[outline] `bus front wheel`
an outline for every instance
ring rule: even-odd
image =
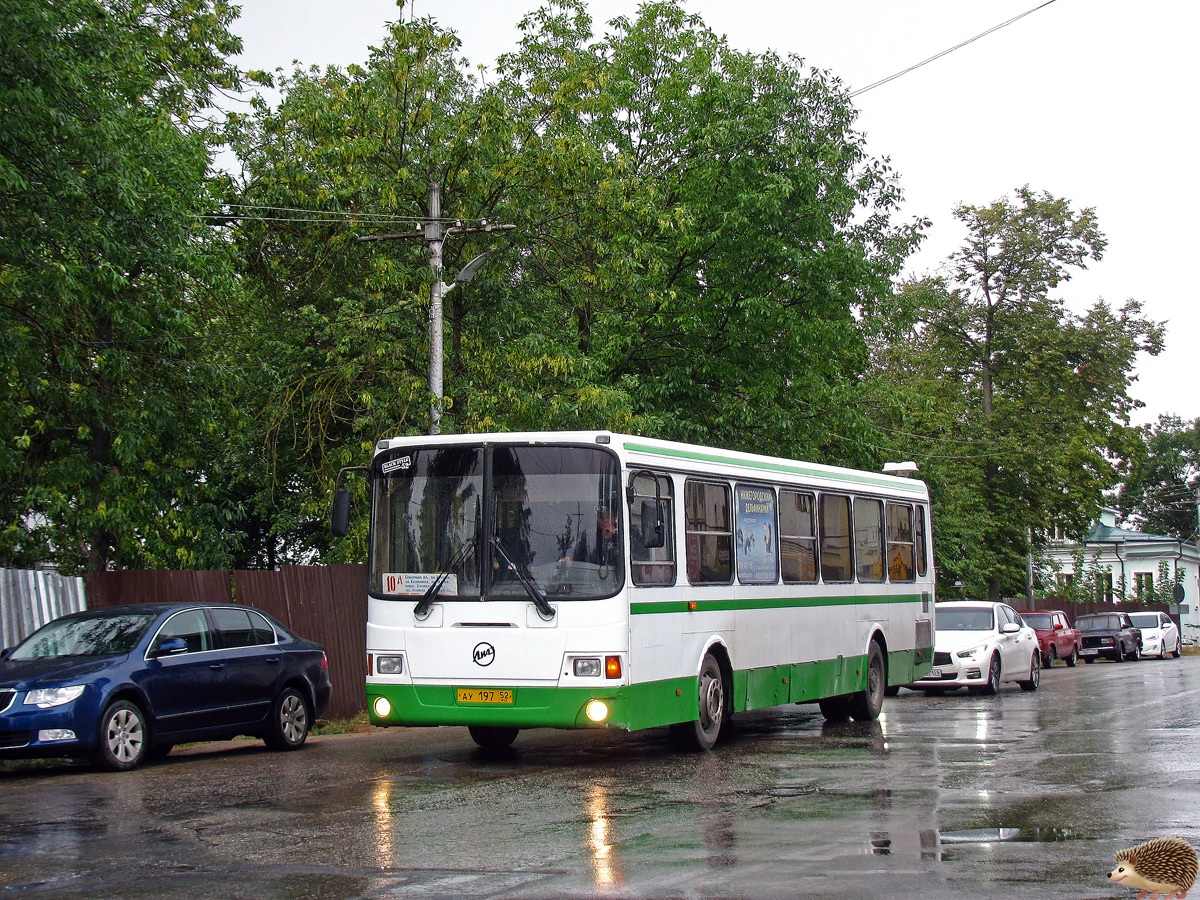
[[[726,685],[720,665],[712,654],[706,654],[698,677],[698,717],[695,721],[671,725],[671,735],[679,745],[687,749],[702,751],[710,750],[717,741],[726,717],[727,706]]]
[[[509,747],[518,735],[519,729],[515,727],[493,726],[467,726],[470,735],[477,745],[486,750],[501,750]]]

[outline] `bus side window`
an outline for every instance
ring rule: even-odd
[[[927,574],[927,558],[928,554],[927,545],[926,511],[924,506],[918,505],[915,509],[914,547],[917,575],[923,577]]]
[[[853,566],[851,520],[851,505],[849,496],[822,494],[819,501],[820,519],[820,556],[822,582],[853,582]]]
[[[804,493],[780,489],[779,497],[780,545],[783,579],[785,583],[811,583],[817,581],[816,528],[815,496],[810,493]]]
[[[895,582],[910,582],[914,580],[913,508],[907,504],[887,502],[887,556],[889,580]]]
[[[731,493],[728,484],[688,481],[685,485],[685,506],[687,570],[689,581],[694,584],[730,584],[733,576],[733,538],[731,512]]]
[[[648,472],[638,472],[631,477],[628,495],[629,511],[630,554],[633,584],[638,585],[673,585],[676,579],[676,560],[674,534],[673,485],[669,477]],[[654,514],[657,505],[662,506],[663,543],[662,547],[646,547],[641,540],[643,529],[643,515]],[[648,522],[651,531],[655,523]]]
[[[861,582],[876,583],[883,582],[885,578],[883,536],[883,503],[879,500],[859,497],[854,502],[855,556],[857,563],[857,579]]]

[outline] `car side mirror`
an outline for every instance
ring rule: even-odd
[[[187,651],[187,647],[186,640],[181,637],[170,637],[161,642],[152,655],[156,658],[177,655]]]
[[[1010,634],[1019,633],[1021,626],[1016,623],[1007,623],[1002,626],[1001,631],[1002,634]]]
[[[7,660],[11,655],[13,651],[13,647],[3,649],[0,653],[0,661]]]
[[[1055,623],[1053,626],[1053,630],[1063,630],[1064,626],[1060,623]]]

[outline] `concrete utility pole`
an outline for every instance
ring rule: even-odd
[[[439,182],[435,181],[430,185],[429,214],[422,231],[408,233],[358,236],[357,241],[378,241],[404,239],[421,239],[428,245],[430,264],[433,277],[430,292],[429,327],[430,358],[429,363],[429,390],[431,398],[430,421],[430,434],[439,434],[444,396],[443,369],[443,299],[457,286],[470,282],[494,251],[488,251],[476,257],[461,269],[449,285],[442,281],[442,254],[444,242],[453,234],[485,233],[515,230],[515,225],[486,223],[476,226],[463,226],[459,220],[450,225],[441,218],[441,190]]]

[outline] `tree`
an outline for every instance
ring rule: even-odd
[[[213,132],[204,115],[217,88],[236,86],[236,72],[224,58],[241,47],[227,29],[235,10],[222,0],[65,0],[53,3],[4,2],[0,7],[0,212],[6,228],[0,247],[0,351],[9,375],[0,390],[0,495],[5,503],[0,532],[0,565],[23,565],[53,559],[66,571],[121,565],[190,566],[225,557],[221,510],[208,505],[199,440],[217,426],[222,377],[190,338],[228,276],[222,244],[192,215],[207,209],[206,175]]]
[[[1160,416],[1156,425],[1149,427],[1143,432],[1145,441],[1142,451],[1133,457],[1131,471],[1121,486],[1115,504],[1123,516],[1141,531],[1187,540],[1197,534],[1196,491],[1188,482],[1189,478],[1200,472],[1200,419],[1185,423],[1181,418],[1171,415]]]
[[[885,299],[919,228],[890,223],[900,193],[886,165],[867,157],[847,94],[836,81],[793,58],[738,53],[675,2],[651,2],[596,41],[583,2],[550,3],[525,19],[519,48],[502,58],[493,83],[469,74],[454,38],[426,20],[397,24],[363,68],[297,71],[281,81],[284,102],[235,123],[233,141],[247,168],[240,203],[330,212],[325,222],[243,221],[238,239],[247,274],[239,320],[262,323],[269,336],[249,336],[237,355],[263,361],[261,420],[274,424],[264,445],[270,470],[303,473],[296,516],[322,515],[336,467],[362,461],[380,436],[421,433],[427,426],[425,302],[430,274],[422,241],[358,242],[377,230],[381,213],[401,218],[389,230],[406,231],[426,216],[430,180],[441,182],[445,216],[470,224],[486,219],[517,225],[509,246],[472,235],[446,245],[450,273],[485,248],[498,251],[474,282],[448,303],[446,432],[604,427],[844,462],[863,461],[860,433],[870,425],[852,398],[868,360],[864,323]]]
[[[926,462],[925,473],[934,494],[940,578],[991,598],[1023,592],[1029,551],[1036,552],[1055,527],[1080,537],[1098,512],[1103,491],[1113,488],[1138,442],[1128,416],[1139,404],[1128,394],[1138,353],[1159,353],[1164,328],[1142,317],[1139,303],[1130,300],[1115,312],[1101,300],[1081,315],[1072,314],[1052,292],[1103,251],[1104,240],[1091,209],[1073,210],[1067,201],[1021,188],[1013,201],[1004,199],[986,207],[960,206],[955,213],[968,229],[967,243],[952,257],[948,275],[912,280],[901,289],[893,328],[907,335],[902,340],[879,340],[874,379],[878,396],[890,401],[878,422],[894,435],[892,442]]]

